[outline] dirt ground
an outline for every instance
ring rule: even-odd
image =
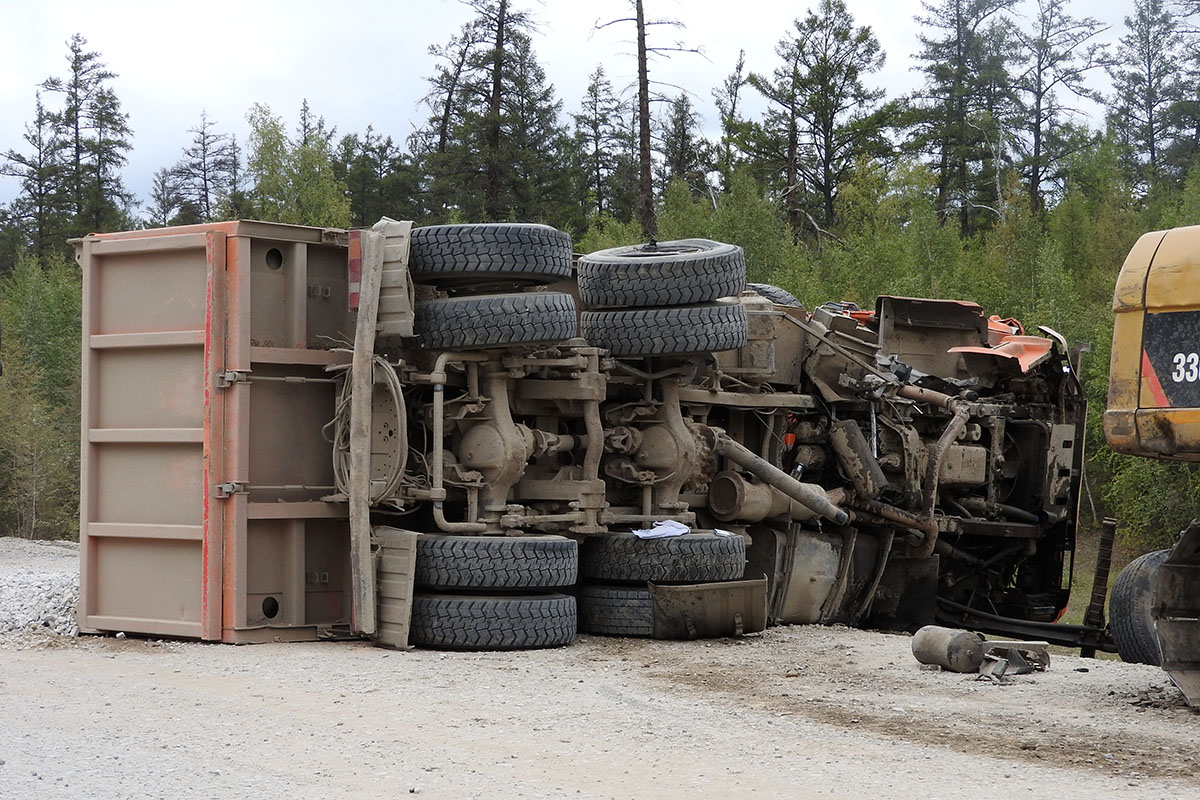
[[[756,797],[932,799],[1037,794],[1054,798],[1200,798],[1200,713],[1186,707],[1163,673],[1155,668],[1055,654],[1049,671],[1000,686],[955,674],[922,670],[911,656],[909,637],[838,628],[783,627],[743,638],[700,642],[663,642],[582,636],[568,648],[514,653],[393,652],[357,642],[232,646],[106,637],[68,637],[31,631],[0,633],[0,794],[6,798],[216,797],[386,797],[410,793],[435,798],[601,798]]]

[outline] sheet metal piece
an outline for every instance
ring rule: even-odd
[[[667,585],[649,584],[653,607],[653,636],[657,639],[686,640],[740,635],[763,631],[766,627],[767,619],[766,578],[686,585]]]
[[[1184,695],[1189,705],[1200,706],[1200,521],[1194,521],[1183,533],[1179,541],[1151,578],[1152,608],[1158,641],[1162,655],[1162,667]]]

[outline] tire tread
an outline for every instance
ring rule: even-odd
[[[482,223],[426,226],[413,229],[410,245],[409,266],[415,281],[436,282],[440,277],[458,283],[478,275],[501,276],[517,280],[543,282],[568,278],[571,273],[571,242],[568,234],[546,225],[519,223]]]
[[[564,537],[431,536],[417,538],[416,586],[440,589],[487,589],[494,588],[515,589],[559,587],[573,585],[578,578],[578,545],[574,540]]]
[[[449,595],[415,592],[413,599],[410,641],[416,645],[440,649],[471,650],[508,650],[541,648],[568,645],[574,640],[577,630],[577,606],[574,596],[559,594],[496,596]]]
[[[1161,550],[1144,554],[1134,559],[1121,571],[1113,585],[1110,607],[1110,630],[1122,660],[1132,663],[1142,663],[1157,666],[1161,665],[1161,654],[1155,637],[1151,612],[1152,598],[1150,581],[1155,570],[1166,560],[1171,550]]]
[[[450,350],[560,341],[576,337],[576,314],[574,300],[570,295],[558,292],[532,292],[512,294],[471,296],[434,300],[416,304],[414,327],[422,345],[427,348]]]
[[[636,357],[718,351],[734,349],[745,345],[748,338],[748,323],[744,306],[737,302],[728,301],[695,306],[618,310],[582,311],[579,321],[579,332],[591,345],[606,348],[616,357]]]
[[[635,637],[649,637],[653,635],[653,608],[651,592],[643,587],[614,586],[594,584],[581,587],[578,600],[581,631],[589,634]]]
[[[655,582],[706,582],[742,579],[746,563],[744,538],[738,536],[719,536],[713,533],[691,533],[680,536],[652,539],[642,539],[631,533],[609,533],[590,536],[580,549],[580,575],[585,578],[602,581]]]

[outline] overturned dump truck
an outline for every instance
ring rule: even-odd
[[[1082,452],[1084,401],[1061,336],[1029,336],[1016,321],[988,318],[972,303],[882,296],[871,309],[835,302],[809,310],[782,288],[747,283],[741,248],[705,240],[651,243],[574,257],[567,235],[539,224],[417,226],[385,219],[366,232],[243,222],[89,236],[77,243],[85,284],[80,628],[242,642],[370,635],[382,644],[467,648],[562,646],[583,632],[680,638],[752,631],[777,623],[835,623],[913,629],[930,621],[1039,636],[1067,605]]]
[[[1104,428],[1107,441],[1116,451],[1157,459],[1188,462],[1200,461],[1200,279],[1200,226],[1147,233],[1137,241],[1122,266],[1114,292],[1114,331]],[[1200,521],[1195,521],[1181,534],[1174,548],[1148,553],[1130,562],[1114,582],[1111,606],[1111,629],[1122,659],[1162,666],[1192,706],[1200,705]]]

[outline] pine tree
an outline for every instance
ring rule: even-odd
[[[241,219],[247,216],[249,208],[249,202],[245,188],[245,172],[243,165],[242,149],[239,144],[236,134],[230,134],[228,142],[228,190],[223,199],[220,216],[225,219]]]
[[[181,203],[186,202],[192,204],[202,222],[210,222],[221,218],[234,184],[236,172],[234,145],[231,137],[227,134],[218,133],[213,122],[207,116],[206,111],[202,111],[199,124],[188,131],[193,134],[192,143],[183,150],[183,157],[172,169],[176,190],[180,196]]]
[[[124,186],[120,171],[127,161],[127,152],[132,149],[131,130],[128,123],[129,115],[121,111],[120,103],[114,92],[108,88],[102,88],[88,109],[87,118],[93,133],[89,146],[92,173],[90,182],[90,213],[83,215],[91,230],[106,231],[129,227],[132,220],[128,210],[134,205],[134,196]]]
[[[581,187],[584,192],[582,206],[587,217],[594,217],[602,228],[604,217],[613,215],[613,197],[620,190],[612,184],[623,154],[624,136],[621,116],[622,104],[616,96],[602,66],[598,66],[591,75],[578,113],[572,115],[575,133],[575,148],[580,154],[582,173]]]
[[[1153,184],[1163,170],[1162,157],[1177,134],[1171,115],[1172,110],[1185,96],[1185,87],[1180,76],[1183,40],[1178,29],[1178,22],[1161,0],[1135,0],[1135,14],[1124,19],[1128,33],[1121,38],[1114,64],[1109,68],[1114,90],[1110,103],[1112,110],[1108,120],[1130,152],[1134,171],[1144,186]]]
[[[769,77],[758,73],[750,73],[748,83],[770,103],[761,120],[747,125],[742,130],[741,145],[758,180],[774,190],[781,203],[794,242],[800,242],[804,226],[804,187],[800,179],[800,71],[797,52],[790,39],[783,39],[775,48],[782,62]]]
[[[423,101],[432,113],[425,124],[408,137],[408,146],[423,178],[424,206],[428,208],[434,217],[442,217],[455,202],[456,182],[451,172],[447,151],[450,145],[451,132],[460,124],[465,105],[462,98],[471,96],[472,90],[467,84],[472,75],[478,51],[487,34],[477,16],[467,22],[445,46],[431,45],[427,52],[436,58],[433,74],[426,79],[430,88]]]
[[[69,205],[65,183],[65,143],[58,135],[52,115],[44,106],[39,92],[37,96],[34,119],[26,127],[23,137],[29,148],[24,154],[10,149],[3,155],[4,163],[0,165],[0,175],[14,177],[20,180],[19,194],[9,208],[11,223],[30,244],[37,259],[42,262],[54,252],[63,252],[67,236]]]
[[[152,181],[147,223],[149,227],[164,227],[172,224],[184,203],[183,196],[179,186],[179,181],[173,170],[165,167],[155,171]]]
[[[856,27],[842,0],[823,0],[816,10],[793,22],[793,32],[777,44],[776,51],[782,62],[770,76],[752,72],[747,81],[772,104],[760,123],[740,127],[740,139],[756,174],[779,193],[794,239],[798,242],[807,230],[820,239],[834,226],[838,188],[850,173],[857,158],[878,155],[884,148],[884,110],[877,109],[883,91],[866,88],[864,77],[881,68],[885,57],[869,27]]]
[[[126,153],[132,146],[128,115],[121,111],[120,102],[107,83],[116,77],[100,59],[100,53],[86,51],[86,38],[76,33],[68,42],[69,73],[66,78],[50,77],[41,85],[44,91],[63,95],[63,107],[52,115],[58,134],[65,142],[65,186],[74,216],[73,233],[112,229],[130,222],[126,211],[133,198],[124,188],[119,172],[126,160]]]
[[[928,156],[937,176],[937,206],[944,221],[957,216],[961,233],[967,237],[986,225],[977,212],[989,210],[996,215],[1001,193],[999,175],[1013,103],[1008,69],[1015,55],[1008,22],[1004,15],[1016,0],[940,0],[940,4],[923,3],[927,16],[917,19],[930,33],[918,36],[923,49],[917,55],[925,75],[925,87],[917,96],[911,122],[911,148]]]
[[[579,227],[575,219],[574,182],[578,172],[571,169],[577,160],[567,130],[562,121],[562,102],[556,98],[553,85],[547,82],[544,70],[537,61],[528,36],[516,35],[512,43],[512,56],[506,74],[502,118],[505,146],[499,153],[509,177],[508,186],[501,185],[496,210],[506,218],[547,223],[568,229]]]
[[[464,53],[467,43],[482,39],[478,31],[489,30],[492,47],[476,46],[458,71],[449,71],[441,64],[430,81],[439,112],[415,139],[421,165],[427,170],[430,204],[434,218],[492,221],[527,220],[570,226],[575,210],[572,163],[575,159],[559,117],[561,107],[532,50],[527,17],[503,4],[475,0],[477,19],[443,52]],[[450,107],[443,104],[449,86],[455,87]],[[439,131],[445,125],[444,141]]]
[[[1061,95],[1097,99],[1084,83],[1085,74],[1101,65],[1103,56],[1100,46],[1088,43],[1104,30],[1100,22],[1092,18],[1075,19],[1067,13],[1068,0],[1037,0],[1037,11],[1029,30],[1015,30],[1014,34],[1020,45],[1024,69],[1015,79],[1019,112],[1015,125],[1019,132],[1018,145],[1022,154],[1021,168],[1024,175],[1031,208],[1036,214],[1043,210],[1043,184],[1049,179],[1061,179],[1068,157],[1088,142],[1089,138],[1070,120],[1078,112],[1066,104]]]
[[[731,189],[733,173],[741,161],[741,153],[735,153],[738,133],[742,126],[739,111],[742,90],[747,84],[747,78],[745,74],[745,51],[741,49],[733,72],[712,93],[720,117],[722,136],[717,149],[716,166],[721,178],[721,191],[728,193]]]
[[[796,22],[796,64],[800,72],[799,94],[804,148],[808,156],[799,165],[801,174],[820,200],[820,217],[826,226],[833,227],[838,188],[848,175],[856,159],[865,155],[877,155],[882,143],[881,127],[882,118],[873,112],[884,94],[882,90],[866,88],[864,77],[883,68],[885,55],[870,27],[854,27],[854,20],[842,0],[822,0],[817,11]]]
[[[350,202],[351,224],[355,226],[369,226],[383,216],[398,218],[419,218],[422,214],[418,198],[419,185],[412,161],[401,152],[391,138],[380,135],[369,125],[363,135],[347,134],[339,143],[335,166],[337,178],[346,184]]]
[[[711,189],[707,176],[713,161],[712,146],[703,136],[700,130],[700,117],[686,93],[682,93],[671,102],[665,119],[658,127],[658,150],[661,157],[658,179],[661,190],[673,181],[682,181],[694,197],[711,196]]]
[[[677,42],[672,46],[651,46],[648,41],[648,29],[656,27],[684,28],[683,22],[672,19],[647,19],[643,0],[629,0],[634,15],[597,25],[597,30],[619,23],[634,23],[637,53],[637,108],[635,120],[638,163],[638,180],[639,198],[637,214],[645,239],[657,239],[657,214],[655,206],[653,174],[652,125],[650,106],[652,99],[649,72],[649,60],[652,55],[662,55],[677,52],[700,52],[694,48],[688,48]]]

